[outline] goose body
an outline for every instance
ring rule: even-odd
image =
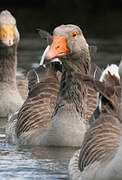
[[[91,180],[121,180],[122,178],[122,124],[121,107],[120,98],[121,94],[120,92],[120,88],[122,81],[122,61],[119,66],[120,84],[118,84],[119,80],[119,77],[117,73],[116,76],[111,73],[107,71],[106,73],[104,70],[104,78],[102,77],[102,81],[104,80],[104,85],[101,86],[105,85],[104,90],[100,89],[104,92],[100,92],[101,96],[100,102],[101,100],[100,112],[97,117],[94,121],[92,121],[86,133],[80,150],[76,152],[70,161],[69,166],[69,171],[70,179],[73,180],[86,180],[84,179]],[[111,87],[106,87],[106,85]],[[110,83],[110,79],[112,80]],[[97,82],[96,85],[97,87]]]
[[[17,81],[20,85],[19,81],[23,79],[24,83],[23,89],[24,87],[26,90],[23,92],[26,94],[27,87],[27,81],[21,77],[17,77],[16,79],[17,60],[17,45],[19,41],[19,33],[16,26],[16,21],[9,11],[5,10],[0,13],[0,116],[3,117],[7,117],[9,113],[10,114],[16,112],[22,105],[24,101],[24,99],[22,98],[21,94],[17,85]],[[27,95],[23,95],[23,97],[27,97],[25,96]]]
[[[47,76],[43,80],[38,82],[35,88],[31,91],[30,91],[27,99],[18,113],[16,118],[14,126],[10,124],[12,124],[13,120],[9,121],[7,132],[7,137],[8,141],[15,144],[34,145],[57,146],[80,146],[82,142],[84,135],[88,125],[87,119],[87,85],[81,80],[77,79],[73,76],[73,72],[78,72],[86,75],[90,73],[90,69],[91,65],[90,60],[90,56],[88,46],[80,28],[74,25],[62,25],[54,29],[53,36],[53,41],[45,56],[45,62],[47,58],[47,62],[54,58],[59,58],[62,63],[62,75],[59,87],[59,81],[57,81],[57,70],[53,68],[47,69],[52,73],[47,73]],[[53,97],[53,104],[50,109],[49,107]],[[49,77],[53,75],[52,79]]]
[[[46,130],[49,124],[53,109],[54,109],[55,104],[58,91],[59,87],[59,81],[57,72],[54,65],[48,65],[50,66],[46,67],[41,66],[34,70],[29,71],[28,76],[28,83],[29,91],[28,96],[26,100],[23,105],[18,112],[17,112],[11,117],[10,118],[8,122],[6,134],[7,139],[10,143],[17,144],[33,144],[37,145],[42,143],[43,142],[44,144],[43,138]]]

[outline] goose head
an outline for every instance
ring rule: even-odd
[[[53,41],[47,53],[46,52],[46,57],[45,57],[47,60],[57,58],[66,59],[63,57],[65,57],[69,56],[73,58],[78,59],[82,52],[88,52],[88,45],[83,35],[82,31],[78,26],[70,24],[66,25],[62,25],[58,27],[55,28],[53,32]]]
[[[5,46],[9,47],[12,46],[19,41],[20,37],[16,24],[16,20],[15,19],[9,11],[5,10],[1,12],[0,15],[0,37],[1,43]]]

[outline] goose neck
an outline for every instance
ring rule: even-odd
[[[16,76],[17,60],[17,45],[14,45],[10,47],[1,46],[0,49],[0,80],[1,82],[10,83],[14,82],[14,84],[16,80]]]

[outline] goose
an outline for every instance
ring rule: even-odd
[[[75,25],[69,24],[67,25],[62,25],[54,29],[53,34],[53,41],[48,52],[47,53],[45,59],[49,60],[55,58],[60,58],[64,68],[59,92],[57,98],[56,105],[52,117],[52,123],[50,123],[48,130],[48,136],[47,138],[48,144],[54,144],[60,146],[60,145],[67,146],[80,146],[86,130],[88,125],[87,110],[88,110],[87,105],[88,86],[82,81],[78,79],[73,76],[73,72],[78,72],[85,75],[90,74],[91,65],[91,61],[89,48],[81,29]],[[54,137],[55,133],[57,135]]]
[[[56,28],[55,29],[53,35],[53,42],[46,51],[44,59],[47,64],[54,63],[54,58],[60,58],[61,64],[61,70],[62,76],[60,81],[57,77],[57,73],[60,68],[56,69],[51,66],[46,67],[48,72],[46,78],[43,79],[37,78],[38,80],[32,91],[30,88],[28,98],[15,116],[14,121],[12,117],[8,123],[7,134],[7,141],[13,144],[32,145],[57,146],[80,146],[85,132],[88,125],[87,118],[87,85],[81,80],[76,79],[72,74],[73,71],[78,72],[86,75],[90,73],[90,65],[91,67],[89,49],[86,41],[81,30],[78,26],[69,24],[70,25],[62,25]],[[52,100],[53,95],[53,104],[50,111],[50,103]],[[93,65],[95,73],[97,71],[95,65]],[[37,70],[34,77],[38,76]],[[54,53],[53,50],[57,50]],[[52,75],[53,72],[53,77],[50,78]]]
[[[78,150],[70,160],[68,169],[70,178],[72,180],[121,180],[122,178],[122,121],[122,111],[121,107],[122,99],[122,60],[119,66],[119,70],[117,67],[113,66],[110,67],[105,70],[102,75],[99,82],[93,80],[87,77],[83,77],[87,83],[89,83],[101,94],[100,103],[98,104],[100,111],[96,117],[91,123],[85,134],[80,150]],[[116,69],[113,74],[113,67]],[[110,69],[112,70],[110,73]],[[118,72],[116,70],[118,69]]]
[[[17,73],[17,47],[20,37],[16,24],[16,20],[15,19],[9,11],[5,10],[0,13],[0,116],[2,117],[6,117],[10,114],[14,113],[15,112],[21,107],[27,94],[27,81],[22,73],[22,75],[16,75]]]
[[[97,97],[96,91],[95,93],[94,89],[89,86],[88,85],[87,96],[87,108],[86,119],[87,125],[89,120],[91,116],[91,113],[92,115],[94,109],[96,108],[97,99],[96,95]],[[101,75],[102,71],[96,64],[91,62],[90,67],[91,65],[90,70],[90,75],[93,77],[97,80],[99,80],[99,79]],[[46,40],[48,45],[52,45],[51,44],[53,40],[53,36],[51,34],[44,30],[40,29],[39,28],[39,33],[41,37],[42,38]],[[91,57],[92,57],[96,54],[97,48],[97,47],[93,45],[89,45],[87,44],[89,50],[90,56]],[[44,57],[43,59],[42,63],[44,61]],[[45,53],[46,55],[46,50]],[[44,54],[43,55],[45,58]]]

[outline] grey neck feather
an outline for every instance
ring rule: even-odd
[[[73,77],[72,72],[74,71],[78,72],[82,74],[88,74],[90,70],[90,60],[89,53],[87,53],[83,56],[81,56],[80,55],[79,60],[71,58],[70,56],[66,59],[62,60],[64,67],[61,83],[59,93],[58,93],[56,105],[55,110],[53,115],[56,115],[57,110],[62,106],[64,106],[67,104],[73,104],[73,108],[74,106],[76,110],[84,119],[85,117],[85,109],[87,109],[86,105],[86,101],[87,95],[86,97],[87,92],[87,88],[85,84],[83,84],[83,82]]]
[[[9,47],[3,46],[1,43],[0,46],[0,82],[12,83],[15,84],[16,82],[16,75],[17,59],[17,46],[15,43],[13,46]]]

